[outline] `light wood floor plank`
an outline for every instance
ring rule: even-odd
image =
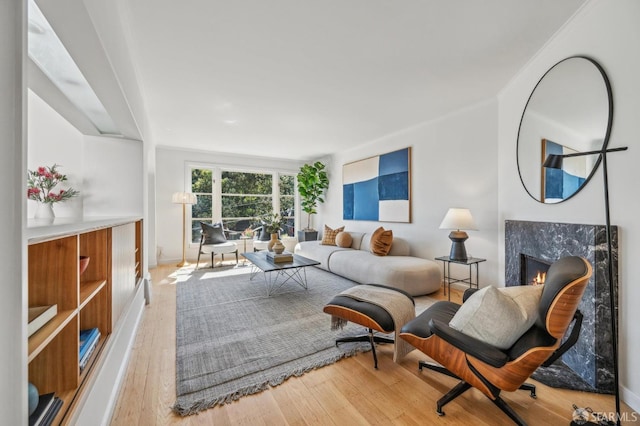
[[[371,353],[362,353],[329,366],[312,371],[300,377],[287,380],[284,384],[255,395],[244,397],[238,401],[201,412],[197,415],[181,417],[170,410],[175,401],[175,332],[176,282],[182,276],[176,267],[163,265],[152,270],[152,303],[146,307],[131,354],[127,371],[111,421],[112,425],[257,425],[416,425],[435,424],[442,426],[469,424],[478,425],[511,425],[511,421],[485,397],[478,391],[471,389],[445,407],[446,416],[440,417],[435,413],[436,401],[456,384],[456,380],[428,370],[418,371],[417,362],[427,358],[417,350],[412,352],[399,365],[392,362],[392,345],[378,345],[379,370],[374,369]],[[609,396],[555,389],[536,383],[538,387],[538,399],[530,398],[528,392],[503,393],[503,398],[531,425],[570,424],[572,411],[571,405],[609,408],[613,399]],[[454,289],[451,301],[460,302],[461,292]],[[446,300],[441,291],[432,296]]]

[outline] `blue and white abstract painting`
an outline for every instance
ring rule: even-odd
[[[411,222],[410,195],[410,147],[400,150],[346,164],[343,167],[343,220],[359,220],[401,222]]]

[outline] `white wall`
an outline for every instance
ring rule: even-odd
[[[150,210],[149,215],[155,217],[156,229],[149,229],[150,257],[155,253],[161,253],[157,258],[157,263],[178,262],[182,256],[182,206],[171,202],[173,192],[190,191],[190,182],[185,179],[187,164],[198,163],[225,167],[232,166],[244,169],[251,168],[267,168],[271,170],[296,173],[303,162],[288,160],[247,156],[239,156],[210,152],[188,151],[159,147],[156,151],[156,175],[155,200],[149,204],[155,206],[155,211]],[[197,245],[191,247],[187,246],[186,259],[195,261],[197,257]],[[156,246],[151,245],[152,240],[156,242]]]
[[[619,279],[620,351],[622,399],[640,411],[640,369],[637,359],[640,352],[640,311],[636,308],[640,297],[640,287],[637,283],[640,272],[640,247],[637,243],[640,238],[640,203],[637,186],[639,181],[638,168],[640,161],[640,121],[638,117],[640,110],[640,3],[635,0],[600,1],[590,2],[510,83],[499,95],[499,213],[500,271],[504,270],[504,220],[530,220],[574,223],[605,224],[602,167],[583,191],[568,201],[553,205],[542,205],[530,198],[521,186],[516,165],[516,141],[519,121],[529,94],[543,73],[561,59],[576,55],[586,55],[598,61],[604,68],[611,82],[614,102],[614,118],[609,147],[629,146],[629,150],[622,153],[613,153],[608,156],[612,224],[619,226]]]
[[[143,216],[143,173],[142,142],[120,138],[88,136],[83,135],[59,114],[33,92],[29,90],[28,151],[28,169],[33,170],[40,166],[50,166],[56,163],[62,166],[59,171],[69,178],[62,187],[72,187],[80,191],[80,195],[64,202],[54,204],[55,217],[106,216]],[[32,218],[38,202],[29,200],[27,216]]]
[[[379,226],[393,230],[394,235],[409,241],[413,255],[428,259],[449,254],[451,242],[448,238],[449,230],[440,230],[439,225],[450,207],[465,207],[470,209],[480,231],[468,231],[469,237],[465,244],[469,255],[488,259],[480,267],[480,285],[496,284],[498,280],[497,209],[497,101],[492,99],[434,121],[425,123],[383,138],[361,147],[335,154],[328,165],[330,182],[325,204],[320,206],[316,226],[321,230],[324,223],[333,228],[344,225],[346,230],[371,232]],[[358,221],[346,221],[342,219],[342,166],[346,163],[406,147],[412,148],[411,180],[412,223],[401,223]],[[454,265],[456,275],[469,273],[465,266],[458,268]]]
[[[143,194],[143,142],[117,138],[85,136],[83,165],[84,169],[83,186],[84,216],[142,216],[144,199]]]
[[[83,201],[83,146],[84,136],[58,113],[33,92],[28,90],[28,153],[27,166],[29,170],[34,170],[41,166],[52,166],[54,163],[60,165],[59,172],[68,176],[68,181],[55,189],[57,190],[71,187],[80,191],[80,195],[64,202],[54,204],[54,211],[57,217],[82,217]],[[28,204],[27,217],[31,218],[35,213],[37,202],[29,199]]]

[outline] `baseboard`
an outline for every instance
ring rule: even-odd
[[[71,424],[92,424],[109,425],[116,403],[120,388],[123,383],[131,351],[144,310],[145,304],[143,285],[138,285],[131,300],[120,319],[114,328],[116,332],[112,333],[105,349],[100,364],[94,367],[98,369],[88,391],[70,421]]]
[[[621,393],[620,397],[622,401],[623,401],[632,408],[635,412],[640,413],[640,396],[634,393],[627,388],[621,385]],[[637,417],[640,418],[640,415]]]

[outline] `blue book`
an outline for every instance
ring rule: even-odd
[[[94,339],[89,343],[86,351],[82,358],[80,358],[79,364],[81,373],[83,371],[90,357],[94,351],[97,346],[99,339],[100,335],[98,332],[98,338]]]
[[[79,356],[81,360],[86,353],[89,348],[99,339],[100,334],[98,328],[91,328],[93,329],[81,330],[80,335]]]

